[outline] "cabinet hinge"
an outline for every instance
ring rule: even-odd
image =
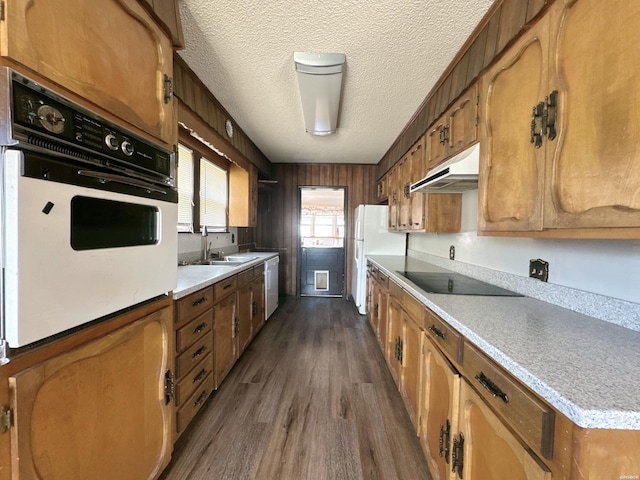
[[[168,369],[165,374],[164,389],[165,400],[165,404],[169,404],[170,402],[174,401],[175,395],[175,385],[173,373]]]
[[[4,1],[0,1],[0,21],[4,21],[5,19],[5,3]]]
[[[13,423],[13,411],[5,404],[0,411],[0,432],[3,433],[7,432],[11,427]]]
[[[173,79],[166,74],[164,74],[163,89],[164,98],[164,102],[166,105],[170,101],[173,94]]]

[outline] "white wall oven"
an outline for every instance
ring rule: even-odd
[[[175,153],[145,139],[7,68],[0,70],[1,226],[0,240],[2,271],[0,294],[2,298],[0,360],[16,348],[31,344],[166,293],[175,288],[177,269],[177,193],[175,187]]]

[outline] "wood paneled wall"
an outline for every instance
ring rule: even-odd
[[[461,94],[479,78],[480,74],[530,25],[553,0],[497,0],[468,39],[419,108],[378,164],[377,178],[382,177],[409,149],[420,137]]]
[[[346,263],[345,276],[345,293],[351,294],[351,267],[353,255],[353,209],[359,204],[375,204],[375,187],[376,165],[332,164],[273,164],[273,176],[278,182],[260,190],[258,208],[258,227],[256,231],[256,244],[260,248],[280,250],[279,288],[280,294],[293,295],[297,294],[297,267],[299,186],[347,187]]]

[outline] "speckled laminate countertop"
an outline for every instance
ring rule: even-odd
[[[234,256],[245,256],[249,258],[255,257],[254,259],[240,265],[231,266],[205,265],[199,265],[179,266],[177,276],[177,285],[173,292],[173,299],[177,300],[208,286],[223,280],[240,272],[246,269],[260,264],[271,258],[278,256],[278,253],[272,252],[248,252],[244,253],[234,254]]]
[[[368,257],[370,261],[387,273],[393,280],[421,301],[499,364],[528,386],[580,427],[640,430],[640,332],[632,330],[528,297],[498,297],[431,294],[425,292],[403,276],[398,275],[396,271],[447,271],[442,268],[410,257],[373,255]]]

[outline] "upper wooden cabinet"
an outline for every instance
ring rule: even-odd
[[[7,59],[18,63],[84,98],[96,106],[138,128],[168,145],[176,144],[176,125],[172,92],[173,51],[171,41],[146,10],[135,0],[103,0],[98,7],[92,2],[80,2],[73,0],[32,1],[28,0],[9,0],[5,3],[5,20],[0,23],[0,54]]]
[[[229,225],[240,227],[253,227],[257,226],[258,173],[257,168],[251,164],[248,170],[232,163],[229,172]]]
[[[482,79],[481,172],[479,186],[479,232],[484,233],[516,233],[529,236],[600,238],[640,238],[640,153],[637,148],[640,134],[634,127],[640,120],[640,102],[633,79],[640,77],[640,65],[636,60],[637,46],[640,41],[640,6],[620,0],[604,3],[593,0],[568,1],[560,0],[555,3],[541,20],[532,27]],[[625,27],[612,29],[612,24]]]
[[[478,91],[479,87],[477,83],[464,92],[458,99],[427,131],[425,135],[425,155],[423,172],[413,182],[421,180],[432,169],[452,156],[460,152],[477,141],[478,135],[478,106],[479,100]]]

